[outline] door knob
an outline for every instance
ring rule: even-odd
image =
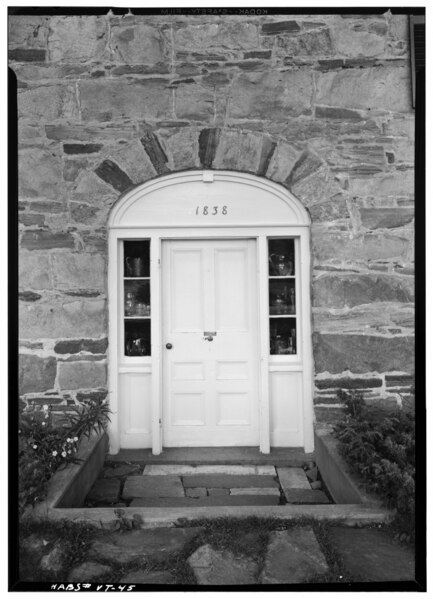
[[[171,343],[167,343],[166,346],[166,348],[170,350],[173,347]]]

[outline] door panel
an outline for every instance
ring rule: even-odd
[[[302,371],[296,372],[285,371],[287,372],[270,372],[270,388],[272,400],[270,413],[271,435],[271,446],[302,446],[303,442],[303,415],[302,404],[299,399],[303,397]]]
[[[188,380],[204,380],[204,367],[203,363],[197,362],[172,362],[172,379],[175,381]]]
[[[217,399],[217,424],[220,426],[237,424],[250,425],[250,404],[248,394],[245,392],[233,393],[235,392],[219,392]]]
[[[129,372],[120,374],[119,379],[119,391],[122,398],[122,408],[120,416],[121,440],[121,446],[127,448],[139,448],[151,446],[151,411],[150,402],[143,401],[143,397],[150,397],[151,393],[151,376],[150,372]]]
[[[172,330],[178,332],[199,331],[203,330],[204,315],[203,313],[204,303],[203,290],[204,292],[203,269],[203,251],[199,248],[192,251],[186,251],[180,250],[172,253],[172,279],[171,283],[173,296],[177,300],[170,303],[172,314]]]
[[[204,399],[203,393],[190,391],[183,393],[178,392],[173,394],[173,400],[171,404],[172,408],[172,412],[169,416],[172,426],[183,426],[187,425],[198,426],[202,426],[205,424]]]
[[[247,248],[242,248],[238,250],[216,250],[214,255],[215,257],[215,296],[216,320],[215,325],[218,330],[223,331],[248,331],[249,313],[248,315],[249,305],[247,297],[248,285],[247,278],[249,273],[246,267],[248,263]]]
[[[256,251],[254,240],[164,241],[163,248],[163,382],[164,390],[163,413],[163,446],[196,446],[259,445],[257,375],[258,371]],[[166,349],[166,343],[172,344],[172,349]]]
[[[248,379],[248,362],[235,362],[237,361],[228,362],[218,361],[217,364],[216,376],[217,380],[235,380]]]

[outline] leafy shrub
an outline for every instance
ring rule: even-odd
[[[57,469],[79,461],[76,455],[80,441],[84,437],[89,437],[92,431],[99,432],[104,429],[109,418],[109,408],[107,403],[92,401],[88,404],[72,407],[73,414],[65,413],[66,423],[61,426],[56,426],[53,421],[52,406],[44,405],[41,411],[33,406],[28,407],[20,414],[19,423],[19,513],[23,513],[28,506],[32,506],[46,496],[48,482],[53,474]]]
[[[346,418],[336,426],[335,432],[339,442],[340,451],[351,468],[360,475],[370,490],[378,494],[390,508],[395,508],[404,528],[413,531],[415,507],[415,422],[413,412],[397,408],[391,411],[376,411],[368,408],[359,392],[348,393],[341,391],[338,398],[345,404]]]

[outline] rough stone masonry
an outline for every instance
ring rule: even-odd
[[[411,99],[408,16],[388,13],[371,15],[299,15],[187,16],[177,15],[33,16],[9,16],[9,59],[18,82],[19,170],[20,398],[24,401],[58,404],[60,411],[69,404],[107,395],[107,217],[112,205],[124,190],[162,174],[194,168],[231,169],[252,173],[282,184],[300,199],[311,214],[313,331],[316,420],[332,424],[341,412],[334,396],[337,388],[360,388],[372,402],[399,403],[410,396],[414,366],[414,281],[413,256],[414,178],[413,163],[414,114]]]

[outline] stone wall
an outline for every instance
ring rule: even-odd
[[[304,203],[312,218],[313,277],[312,281],[316,419],[331,423],[340,415],[334,392],[339,388],[361,388],[371,400],[397,404],[410,395],[414,366],[413,253],[414,180],[413,171],[414,114],[411,105],[408,16],[386,13],[382,15],[142,16],[10,16],[9,23],[10,64],[18,80],[19,133],[20,323],[20,388],[22,399],[64,404],[106,395],[107,380],[107,219],[110,208],[123,190],[164,173],[193,168],[232,169],[254,173],[282,184]]]

